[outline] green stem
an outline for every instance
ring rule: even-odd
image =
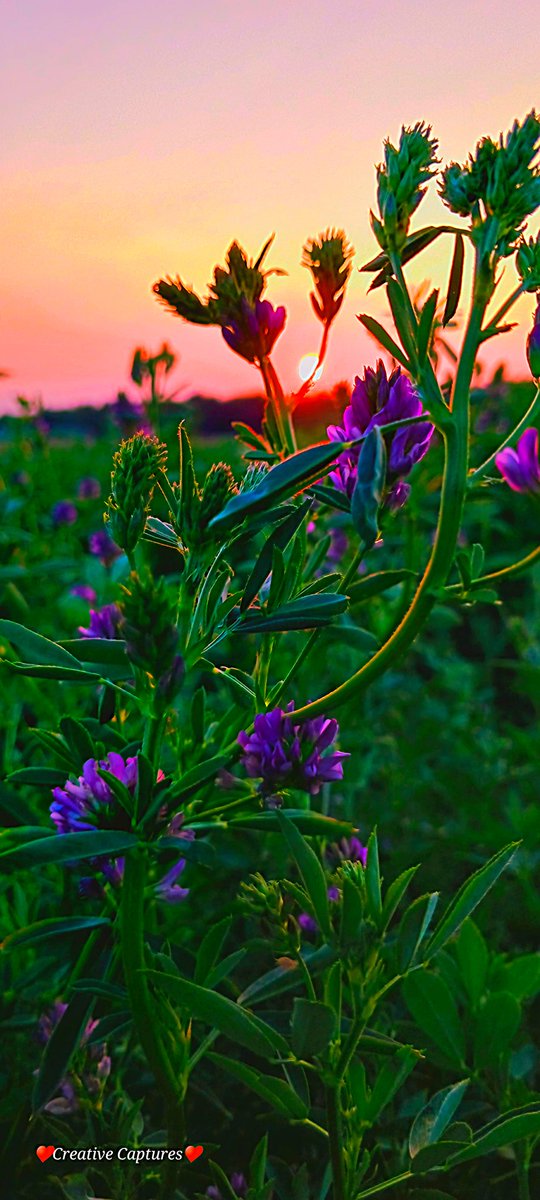
[[[485,307],[485,303],[477,302],[472,307],[452,396],[452,416],[447,411],[442,432],[445,454],[445,463],[437,532],[431,557],[409,610],[387,641],[370,660],[345,682],[326,695],[296,711],[294,718],[304,720],[344,704],[362,691],[387,670],[408,650],[426,621],[436,602],[438,589],[445,583],[452,565],[460,528],[468,474],[469,428],[469,393]]]
[[[521,434],[536,417],[540,410],[540,387],[539,387],[529,407],[521,419],[515,427],[493,453],[477,468],[470,473],[469,478],[469,487],[482,477],[495,461],[496,457],[509,445],[518,440]]]
[[[120,909],[120,932],[124,974],[135,1026],[144,1052],[164,1098],[167,1117],[168,1140],[171,1147],[181,1145],[185,1137],[183,1105],[174,1065],[161,1039],[155,1003],[149,989],[145,973],[144,940],[144,892],[146,877],[146,864],[143,848],[126,855]]]
[[[355,1200],[364,1200],[364,1198],[379,1194],[406,1181],[413,1178],[413,1174],[410,1170],[400,1175],[375,1185],[357,1194]]]
[[[142,747],[142,752],[150,761],[157,771],[159,764],[159,755],[162,741],[164,720],[162,715],[155,715],[148,718],[144,731]]]
[[[340,1085],[332,1087],[328,1086],[326,1090],[326,1102],[329,1142],[333,1181],[333,1200],[346,1200],[345,1174],[343,1156],[343,1140],[339,1099]]]
[[[515,1148],[516,1164],[516,1171],[518,1183],[518,1196],[519,1200],[531,1200],[529,1175],[530,1155],[530,1146],[526,1143],[522,1145],[518,1143]]]
[[[540,559],[540,546],[538,546],[523,558],[513,563],[506,567],[490,573],[472,581],[468,590],[472,591],[490,585],[494,583],[503,582],[507,579],[520,574],[524,572],[537,563]],[[464,591],[461,583],[448,586],[444,589],[446,594],[458,594]]]

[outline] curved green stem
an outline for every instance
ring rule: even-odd
[[[540,544],[525,557],[507,566],[496,571],[492,572],[472,581],[468,590],[471,591],[488,586],[494,583],[503,582],[507,579],[520,574],[526,571],[540,561]],[[461,583],[457,583],[449,586],[445,590],[445,594],[458,594],[463,592],[463,587]]]
[[[452,396],[451,417],[447,410],[442,433],[445,452],[445,463],[437,533],[431,557],[409,610],[387,641],[370,660],[345,682],[328,694],[296,711],[295,717],[306,720],[332,707],[332,711],[362,691],[394,664],[412,644],[436,602],[438,589],[445,583],[452,565],[460,527],[467,482],[469,441],[469,393],[485,307],[485,303],[476,302],[472,307]]]
[[[346,1194],[345,1175],[343,1155],[343,1139],[339,1098],[340,1084],[336,1086],[326,1088],[326,1104],[333,1183],[333,1200],[346,1200]]]
[[[536,417],[540,412],[540,387],[539,387],[529,407],[521,419],[515,427],[493,453],[478,467],[471,472],[469,476],[469,487],[482,477],[495,461],[496,457],[508,446],[518,439],[521,434]]]

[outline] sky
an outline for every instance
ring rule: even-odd
[[[165,312],[152,295],[152,282],[166,274],[177,275],[202,292],[234,237],[254,257],[271,232],[277,234],[267,265],[285,268],[287,276],[270,278],[267,296],[288,309],[287,327],[276,348],[275,361],[286,389],[297,389],[299,359],[317,348],[320,331],[308,301],[309,275],[300,264],[303,243],[329,226],[343,227],[356,250],[355,269],[377,252],[368,219],[375,195],[374,164],[380,160],[384,138],[398,139],[400,127],[423,119],[433,124],[443,162],[463,160],[483,134],[497,135],[538,103],[537,4],[521,0],[518,20],[510,19],[507,0],[440,0],[436,6],[419,0],[196,0],[18,0],[4,8],[1,96],[4,121],[1,179],[0,367],[10,374],[0,382],[0,411],[11,411],[16,394],[42,398],[47,407],[111,401],[119,388],[130,391],[129,366],[137,344],[155,352],[166,339],[180,358],[170,383],[182,398],[195,392],[225,398],[259,390],[257,370],[229,351],[218,330],[189,326]],[[345,303],[334,328],[322,384],[352,379],[377,358],[377,347],[355,317],[365,310],[381,319],[386,304],[382,291],[366,298],[369,277],[354,270]],[[485,376],[502,360],[513,377],[526,377],[525,340],[534,305],[528,296],[514,310],[520,327],[484,348]],[[427,278],[443,288],[448,280],[450,244],[443,238],[408,272],[413,285]],[[449,218],[433,184],[415,220],[422,225]],[[512,265],[500,294],[515,284]]]

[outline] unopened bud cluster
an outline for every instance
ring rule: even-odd
[[[405,244],[411,218],[423,198],[425,187],[434,173],[438,143],[431,135],[431,127],[419,122],[413,127],[402,127],[398,148],[387,139],[384,150],[384,162],[377,167],[377,195],[380,220],[372,214],[372,223],[375,235],[382,249],[400,251]]]
[[[157,439],[139,432],[128,440],[123,441],[114,456],[111,480],[111,493],[107,502],[105,517],[111,537],[127,554],[132,552],[144,531],[158,474],[165,468],[167,457],[166,446]]]
[[[524,288],[527,292],[533,292],[540,291],[540,232],[535,239],[532,238],[527,242],[524,238],[520,245],[516,257],[516,264],[517,270],[523,282]]]
[[[154,579],[148,574],[141,576],[132,571],[127,586],[123,588],[124,596],[121,607],[123,615],[121,631],[126,643],[126,651],[131,662],[158,680],[172,669],[177,648],[178,637],[175,619],[174,604],[166,589],[164,578]]]
[[[317,239],[312,239],[306,243],[303,250],[302,265],[308,268],[312,275],[316,290],[309,295],[315,314],[322,323],[329,325],[338,313],[342,304],[347,283],[351,272],[354,250],[347,241],[345,233],[340,230],[328,230]]]

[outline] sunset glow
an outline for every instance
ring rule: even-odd
[[[287,324],[274,358],[286,389],[294,389],[304,346],[317,344],[318,331],[308,298],[309,278],[299,261],[305,240],[331,225],[343,227],[357,251],[347,296],[334,326],[325,363],[325,385],[352,378],[378,351],[355,317],[367,309],[379,320],[387,310],[383,288],[366,298],[368,278],[357,270],[376,250],[367,215],[374,202],[374,170],[385,136],[397,137],[402,121],[430,120],[439,139],[441,161],[462,160],[482,134],[495,134],[531,108],[538,61],[535,40],[522,32],[536,26],[536,7],[524,0],[518,22],[508,22],[502,0],[489,8],[489,54],[484,41],[488,8],[479,0],[443,0],[435,12],[424,0],[373,2],[275,1],[270,18],[266,8],[241,0],[232,5],[216,0],[196,7],[186,1],[98,0],[90,7],[64,0],[29,1],[12,9],[5,33],[3,64],[4,112],[11,113],[3,144],[3,249],[0,366],[10,376],[0,381],[0,401],[5,412],[17,394],[42,395],[46,404],[103,403],[129,384],[129,363],[135,344],[155,349],[168,339],[180,359],[172,383],[182,398],[196,391],[223,397],[252,392],[260,386],[255,368],[230,353],[218,330],[190,327],[162,311],[151,293],[158,277],[178,273],[201,292],[235,236],[253,256],[273,230],[277,234],[267,263],[288,273],[268,279],[268,298],[287,307]],[[526,375],[524,341],[532,310],[531,298],[523,297],[514,311],[519,328],[485,346],[481,358],[487,372],[504,359],[511,374]],[[428,278],[444,289],[448,279],[450,247],[442,238],[409,269],[412,284]],[[415,221],[423,225],[449,217],[432,185]],[[513,266],[501,291],[516,285]],[[456,56],[456,31],[468,30]]]

